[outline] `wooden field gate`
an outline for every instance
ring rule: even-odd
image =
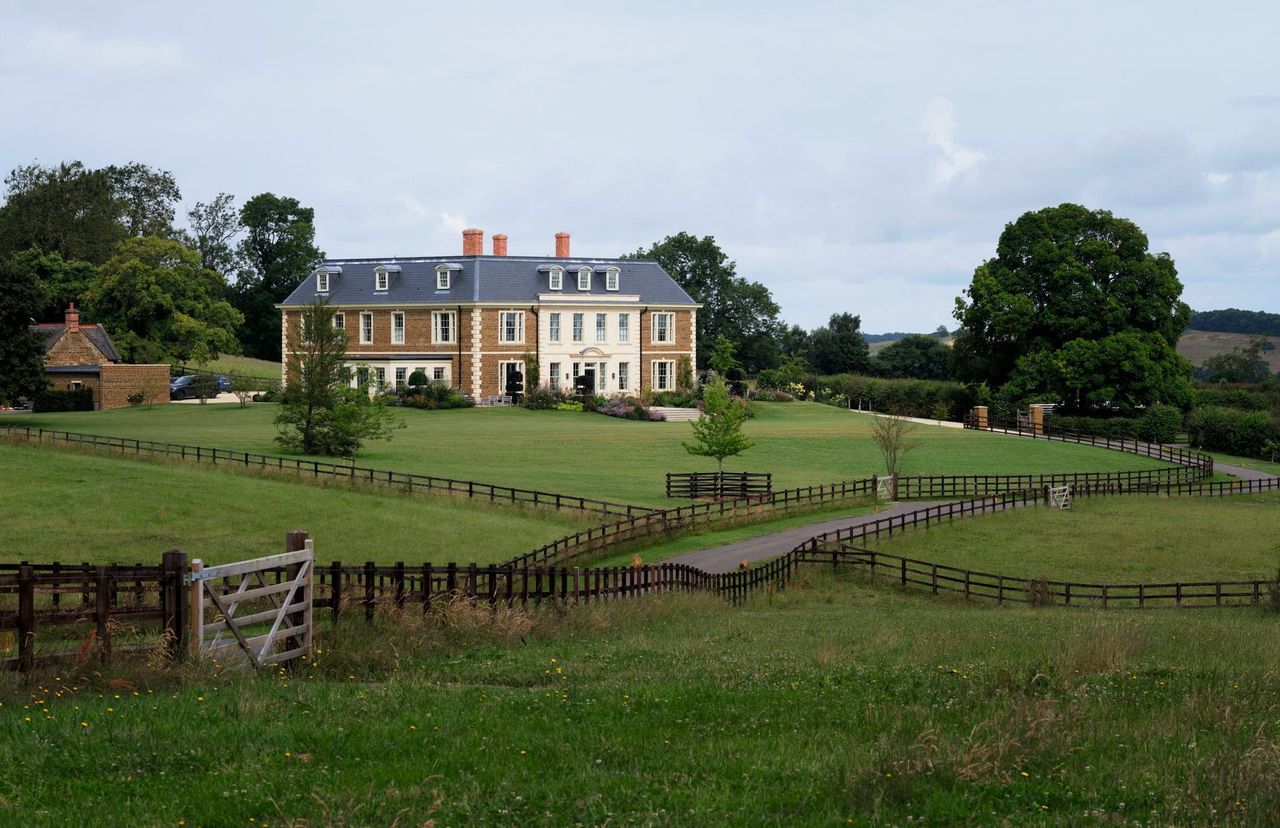
[[[281,554],[207,568],[198,560],[192,562],[190,576],[191,618],[191,650],[197,657],[230,660],[239,652],[253,669],[294,660],[309,653],[313,638],[313,595],[314,545],[305,531],[293,531],[286,536],[286,551]]]

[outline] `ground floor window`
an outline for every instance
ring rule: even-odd
[[[673,386],[673,379],[674,363],[670,361],[657,361],[653,363],[654,371],[654,378],[653,382],[655,390],[661,391],[672,390]]]
[[[394,375],[395,377],[395,386],[396,390],[400,390],[404,388],[406,384],[407,371],[407,367],[396,367]]]
[[[560,374],[561,363],[552,361],[549,365],[549,388],[554,391],[559,391],[561,387]]]
[[[374,367],[376,382],[376,386],[375,390],[380,391],[387,386],[387,376],[386,369],[381,366]]]
[[[619,362],[617,371],[618,385],[618,391],[629,391],[629,363],[625,362]]]
[[[433,367],[432,380],[440,383],[446,381],[446,372],[444,367],[440,366]]]

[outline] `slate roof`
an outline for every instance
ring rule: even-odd
[[[105,357],[112,362],[121,362],[121,357],[106,331],[99,325],[87,325],[81,324],[80,329]],[[53,347],[67,330],[67,326],[63,324],[38,324],[31,326],[32,330],[43,336],[43,345],[46,353]]]
[[[434,303],[498,303],[529,304],[538,301],[538,295],[558,293],[568,298],[595,296],[638,296],[640,304],[666,306],[698,305],[655,261],[641,260],[470,255],[387,259],[336,259],[324,261],[323,267],[341,268],[341,275],[330,274],[328,300],[335,305],[388,305]],[[316,275],[313,271],[281,305],[300,306],[316,301]],[[375,292],[375,269],[380,265],[399,266],[401,272],[389,274],[388,291]],[[452,264],[461,269],[451,270],[449,290],[437,290],[437,265]],[[562,291],[550,291],[548,269],[555,264],[565,268]],[[577,290],[577,272],[583,265],[593,268],[591,292]],[[620,269],[619,291],[606,291],[605,269],[615,266]]]

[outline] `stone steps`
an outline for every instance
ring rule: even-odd
[[[696,408],[664,407],[653,406],[650,410],[662,413],[668,422],[682,422],[695,421],[699,419],[701,415],[701,411]]]

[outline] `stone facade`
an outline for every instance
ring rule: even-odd
[[[122,364],[117,361],[119,356],[105,331],[98,325],[79,325],[79,313],[72,304],[65,312],[64,324],[33,325],[33,329],[45,338],[45,368],[52,390],[66,390],[81,387],[92,389],[95,409],[102,410],[130,406],[128,397],[141,392],[144,404],[167,402],[169,398],[170,366],[166,364]]]

